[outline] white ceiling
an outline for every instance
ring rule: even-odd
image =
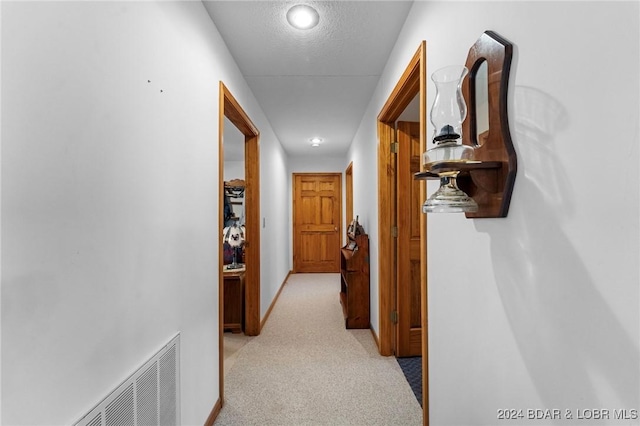
[[[203,0],[204,5],[223,38],[286,152],[292,156],[320,155],[327,156],[340,156],[345,154],[355,134],[388,58],[413,1],[229,1]],[[317,26],[309,30],[296,30],[287,23],[286,14],[289,8],[300,3],[311,5],[319,12],[320,20]],[[324,140],[319,148],[312,148],[309,140],[314,137],[319,137]]]

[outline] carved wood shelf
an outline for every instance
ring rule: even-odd
[[[483,218],[496,217],[504,217],[500,210],[502,204],[504,175],[507,165],[500,161],[470,161],[465,163],[457,162],[440,162],[430,165],[428,170],[414,174],[414,179],[431,180],[441,179],[439,174],[458,172],[457,179],[458,187],[474,199],[478,203],[479,209],[477,213],[466,213],[467,217]]]
[[[490,169],[496,170],[502,168],[502,162],[498,161],[470,161],[462,163],[454,161],[452,162],[443,161],[441,162],[435,163],[429,166],[427,171],[415,173],[415,179],[440,179],[438,173],[442,173],[459,172],[458,177],[462,177],[474,171]]]

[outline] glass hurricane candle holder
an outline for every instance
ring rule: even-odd
[[[457,177],[460,172],[455,169],[455,163],[473,162],[474,154],[474,149],[470,146],[462,144],[462,124],[468,112],[461,88],[462,82],[468,71],[465,66],[449,66],[436,71],[431,77],[436,86],[436,94],[429,118],[434,126],[433,142],[437,145],[423,153],[423,161],[426,171],[434,170],[440,179],[440,188],[424,202],[422,209],[424,213],[449,212],[477,212],[478,206],[476,202],[457,186]],[[443,168],[433,167],[447,162],[447,167]]]

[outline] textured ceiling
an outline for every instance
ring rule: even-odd
[[[338,156],[345,154],[355,134],[412,3],[408,1],[214,1],[203,0],[204,5],[224,40],[287,153],[293,156],[319,155]],[[286,19],[286,13],[291,6],[301,3],[313,6],[320,14],[320,24],[309,30],[298,30],[290,27]],[[324,140],[320,148],[311,148],[309,139],[319,137]]]

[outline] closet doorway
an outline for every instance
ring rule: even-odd
[[[407,345],[406,349],[420,351],[422,356],[422,369],[423,425],[429,425],[428,351],[427,268],[426,214],[406,215],[406,208],[415,208],[422,203],[427,188],[423,179],[416,186],[412,179],[414,171],[420,168],[420,154],[426,150],[426,42],[423,41],[416,52],[378,115],[377,130],[379,142],[378,146],[379,260],[379,350],[382,355],[394,355],[400,346]],[[418,123],[400,123],[405,112],[415,102],[419,111]],[[420,300],[418,316],[418,306],[412,302]],[[399,149],[405,150],[397,155]]]
[[[225,196],[229,190],[231,194],[236,194],[234,217],[243,223],[242,250],[235,250],[234,262],[243,264],[242,271],[230,271],[233,282],[242,280],[243,288],[240,294],[240,319],[237,324],[246,336],[257,336],[261,330],[260,315],[260,193],[259,170],[259,132],[237,101],[221,81],[219,87],[219,198],[219,248],[219,358],[220,400],[224,402],[224,340],[225,318],[225,275],[229,272],[225,265],[223,242],[225,223]],[[244,152],[243,159],[244,164],[243,179],[238,179],[231,183],[231,188],[225,188],[224,164],[225,154],[225,122],[227,127],[232,124],[240,133],[240,137]],[[243,181],[241,186],[239,181]]]
[[[345,215],[346,219],[345,224],[350,224],[353,219],[353,162],[350,163],[345,171],[345,203],[346,201]]]

